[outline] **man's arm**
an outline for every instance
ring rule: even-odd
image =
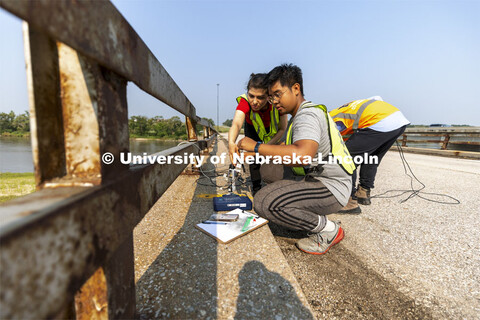
[[[282,137],[286,129],[288,121],[288,117],[285,113],[285,115],[280,116],[279,123],[278,131],[277,132],[267,144],[277,144],[278,142]],[[272,121],[272,120],[273,119],[269,120]]]
[[[236,143],[235,143],[237,139],[242,126],[245,120],[245,113],[241,111],[237,110],[236,109],[234,116],[231,127],[228,133],[228,142],[229,154],[232,165],[233,163],[233,153],[238,153],[238,149]]]
[[[316,157],[316,153],[318,149],[318,145],[317,141],[304,139],[289,145],[279,145],[261,144],[258,149],[258,153],[264,156],[279,156],[283,157],[285,156],[289,157],[293,160],[293,153],[296,157],[300,157],[302,161],[304,156],[309,156],[310,160]],[[238,142],[238,148],[247,151],[254,151],[257,142],[252,139],[245,137]],[[284,164],[287,166],[297,166],[300,164]],[[310,164],[308,161],[303,164],[306,165]]]

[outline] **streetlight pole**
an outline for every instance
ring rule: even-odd
[[[219,85],[221,85],[217,83],[217,133],[219,130]]]

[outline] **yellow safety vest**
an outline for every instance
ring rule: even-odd
[[[277,109],[272,106],[270,113],[270,130],[267,134],[266,129],[261,118],[259,114],[251,109],[250,110],[250,119],[259,137],[264,143],[268,143],[278,131],[278,126],[280,117]],[[244,94],[236,98],[238,104],[242,99],[246,100],[249,103],[247,95]]]
[[[346,128],[340,133],[343,135],[351,134],[359,128],[366,128],[376,123],[399,110],[395,107],[381,100],[372,100],[363,99],[353,101],[339,108],[333,110],[329,113],[335,123],[338,122],[342,122]]]
[[[355,166],[348,150],[346,147],[341,135],[332,119],[328,113],[327,108],[323,105],[316,105],[312,103],[306,103],[300,108],[306,108],[315,107],[321,109],[324,113],[327,120],[331,152],[332,155],[340,159],[345,159],[349,158],[349,161],[342,161],[339,164],[344,170],[346,172],[350,175],[354,172]],[[294,118],[292,118],[289,124],[287,129],[286,140],[286,145],[292,144],[293,135],[292,126]],[[303,176],[305,173],[304,167],[291,167],[295,175]]]

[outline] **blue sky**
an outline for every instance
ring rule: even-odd
[[[286,62],[297,64],[303,71],[306,98],[332,109],[352,100],[378,95],[401,110],[413,124],[442,123],[480,125],[480,108],[476,105],[480,100],[480,1],[218,1],[137,1],[115,0],[114,4],[130,23],[197,109],[198,115],[217,120],[217,83],[220,83],[220,122],[233,117],[236,97],[244,92],[249,75],[253,72],[267,72],[277,65]],[[20,20],[0,8],[0,93],[0,112],[14,111],[19,114],[28,108],[22,37]],[[165,116],[181,115],[140,90],[131,82],[128,87],[129,115]]]

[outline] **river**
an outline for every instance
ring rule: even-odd
[[[9,137],[0,137],[0,173],[10,172],[14,173],[33,172],[33,163],[31,143],[29,138]],[[130,148],[133,155],[146,153],[151,154],[176,146],[179,143],[174,141],[152,140],[130,140]]]

